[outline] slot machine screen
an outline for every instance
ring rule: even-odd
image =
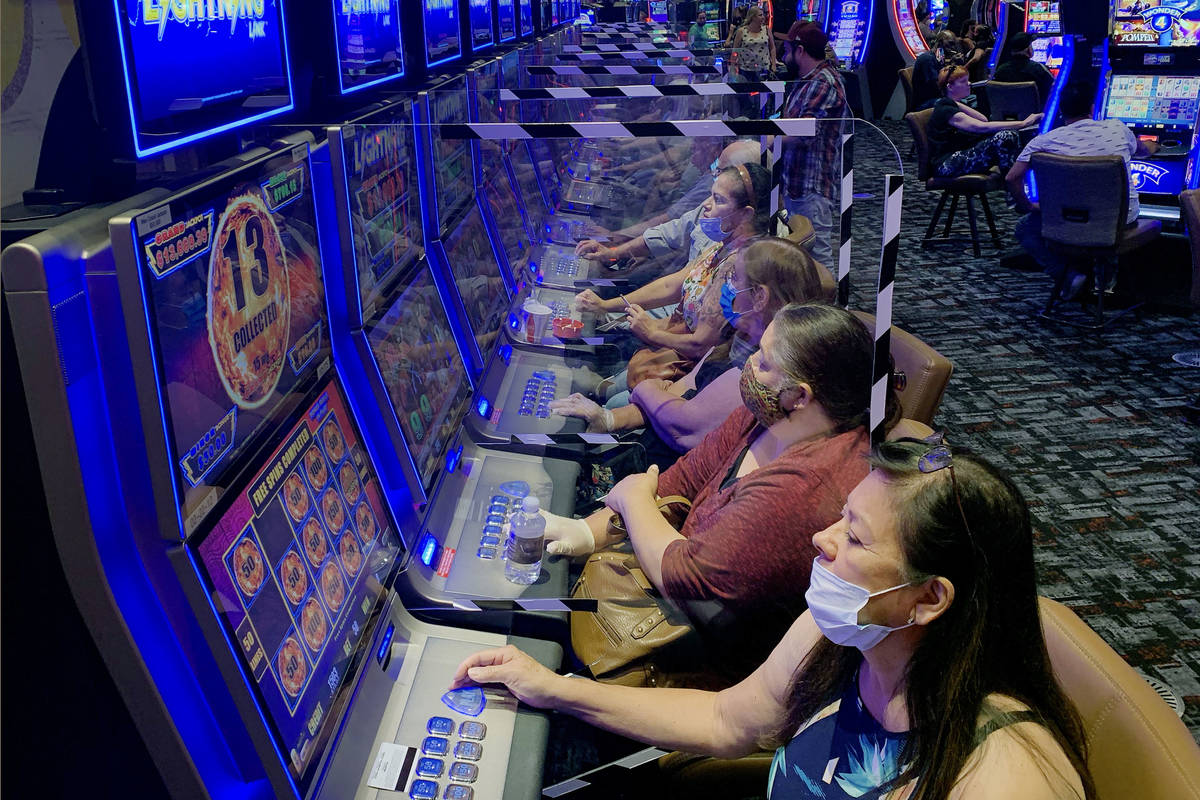
[[[869,3],[865,3],[860,0],[840,0],[831,18],[829,36],[830,42],[839,58],[855,65],[862,60],[869,17],[872,9]]]
[[[470,14],[470,23],[472,34],[472,49],[478,51],[494,44],[492,25],[492,0],[470,0],[469,10]]]
[[[251,479],[234,487],[218,507],[212,522],[189,541],[188,546],[218,617],[280,753],[285,754],[301,797],[305,796],[354,685],[396,565],[402,560],[402,544],[338,383],[328,380],[301,412],[283,440],[253,472]]]
[[[1036,35],[1056,35],[1062,33],[1061,19],[1057,0],[1027,0],[1026,9],[1025,32]]]
[[[130,225],[146,316],[172,472],[185,534],[193,530],[242,464],[294,409],[304,391],[330,366],[330,344],[326,325],[322,269],[307,145],[235,169],[136,216]]]
[[[529,217],[529,221],[535,232],[541,237],[541,231],[546,224],[546,208],[534,165],[527,147],[519,143],[513,149],[510,154],[514,177],[519,188]]]
[[[135,152],[141,158],[290,110],[294,107],[290,73],[288,69],[282,0],[260,0],[254,3],[238,3],[233,11],[224,3],[154,3],[141,0],[112,0],[120,43]]]
[[[557,199],[564,184],[561,164],[551,140],[543,139],[529,139],[529,143],[533,160],[547,193],[552,199],[552,205],[557,206]]]
[[[501,88],[513,89],[520,88],[520,64],[519,51],[513,50],[501,57],[500,78],[500,84]]]
[[[1050,36],[1034,39],[1033,44],[1033,60],[1046,66],[1056,76],[1064,60],[1065,41],[1063,36]]]
[[[532,0],[518,0],[519,4],[519,24],[520,36],[526,36],[532,33],[534,29]]]
[[[455,433],[472,392],[465,366],[452,335],[448,316],[433,280],[428,261],[422,261],[401,279],[395,294],[396,300],[369,329],[368,342],[423,490],[428,496],[440,470],[442,455]]]
[[[433,140],[439,225],[444,233],[449,220],[456,215],[461,206],[473,196],[473,181],[471,155],[466,139],[441,138],[436,127],[433,132]],[[434,125],[468,122],[467,98],[465,76],[460,76],[429,91],[430,118]]]
[[[498,19],[499,38],[501,42],[505,42],[510,41],[517,37],[515,0],[499,0],[497,11]]]
[[[518,277],[530,254],[529,238],[523,225],[521,212],[506,171],[502,163],[492,174],[484,188],[484,194],[505,251],[514,282]]]
[[[445,251],[461,299],[480,352],[486,356],[493,345],[508,308],[508,299],[499,267],[489,242],[489,238],[478,206],[474,203],[462,222],[444,242]]]
[[[404,70],[398,0],[332,0],[342,95],[403,76]]]
[[[423,241],[416,184],[410,101],[406,100],[341,127],[342,161],[345,173],[355,267],[360,306],[366,318],[397,273],[423,255]]]
[[[457,12],[457,0],[422,0],[425,31],[426,56],[427,66],[433,66],[458,58],[462,53]]]
[[[1154,126],[1166,129],[1183,129],[1195,126],[1200,108],[1200,76],[1134,75],[1113,75],[1105,97],[1104,116],[1142,127]]]
[[[1113,17],[1112,43],[1116,46],[1194,47],[1200,44],[1200,0],[1116,0]]]

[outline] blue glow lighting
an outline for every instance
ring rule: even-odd
[[[511,346],[506,344],[501,346],[499,349],[499,354],[503,362],[507,365],[510,361],[513,350]]]
[[[476,409],[480,417],[486,419],[488,416],[491,408],[490,403],[487,398],[480,398],[477,404]]]
[[[462,54],[462,46],[459,36],[456,0],[423,0],[423,12],[427,66],[431,67],[460,58]]]
[[[447,473],[454,473],[461,461],[464,446],[460,445],[449,451],[446,456],[446,469]]]
[[[382,665],[389,648],[393,640],[395,632],[395,624],[389,622],[381,640],[379,648],[377,649],[376,660]]]
[[[1051,90],[1049,101],[1045,109],[1044,115],[1039,127],[1039,135],[1046,133],[1052,129],[1058,113],[1062,91],[1068,82],[1074,58],[1074,44],[1070,37],[1065,37],[1063,60]],[[1038,202],[1038,192],[1036,178],[1032,170],[1027,173],[1026,187],[1028,196],[1032,202]]]
[[[283,5],[280,0],[264,0],[260,14],[251,5],[239,7],[239,16],[230,23],[220,6],[174,3],[167,8],[130,0],[113,0],[134,149],[140,159],[293,110],[294,102]],[[277,97],[281,104],[256,114],[248,113],[239,98],[251,98],[249,86],[268,87],[259,96]],[[209,106],[202,121],[187,122],[179,117],[200,111]],[[143,133],[150,123],[172,133]],[[238,64],[237,71],[224,68],[229,64]],[[180,96],[180,89],[186,85],[188,96]]]
[[[426,566],[431,566],[437,551],[438,543],[436,539],[432,533],[427,532],[422,539],[419,551],[419,557],[421,562]]]

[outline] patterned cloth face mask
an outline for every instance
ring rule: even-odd
[[[776,391],[771,389],[758,380],[751,362],[747,361],[742,369],[739,388],[744,405],[749,409],[760,425],[766,428],[786,418],[789,413],[782,408],[780,397],[781,393],[790,387],[790,383]]]

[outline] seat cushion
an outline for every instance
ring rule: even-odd
[[[954,192],[964,194],[981,194],[987,192],[999,190],[1003,185],[1003,179],[999,172],[991,171],[987,173],[975,173],[954,177],[933,176],[926,180],[926,188],[932,190],[941,190],[948,189]]]
[[[1117,249],[1117,253],[1123,253],[1137,248],[1151,241],[1159,236],[1161,232],[1162,224],[1160,220],[1138,219],[1135,225],[1125,229]]]

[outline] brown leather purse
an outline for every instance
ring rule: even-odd
[[[572,598],[598,600],[597,612],[571,612],[570,617],[571,642],[575,655],[597,680],[625,685],[644,686],[697,685],[688,677],[696,662],[685,654],[699,650],[698,638],[684,613],[658,593],[647,578],[627,539],[616,546],[590,555],[572,591]],[[658,499],[657,505],[664,516],[677,530],[681,528],[692,503],[681,495]],[[609,521],[609,532],[624,536],[625,530],[620,517],[615,513]]]

